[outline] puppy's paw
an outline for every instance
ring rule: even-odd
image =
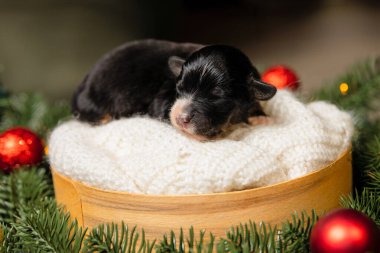
[[[248,122],[249,124],[254,126],[257,125],[269,125],[274,123],[274,119],[267,116],[254,116],[256,117],[252,117],[248,118]]]
[[[108,123],[113,119],[111,115],[107,114],[105,115],[104,115],[98,123],[100,125]]]
[[[180,129],[180,133],[181,133],[185,136],[189,138],[200,142],[204,142],[212,140],[213,139],[208,138],[205,136],[194,134],[192,134],[188,132],[181,130]]]

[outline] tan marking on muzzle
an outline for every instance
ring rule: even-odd
[[[207,137],[195,134],[194,129],[191,125],[186,129],[178,125],[176,119],[185,109],[191,102],[191,97],[187,98],[182,98],[177,100],[171,108],[170,117],[171,124],[183,134],[190,138],[194,139],[198,141],[202,141],[207,140]]]
[[[191,102],[191,98],[183,98],[176,100],[176,101],[172,107],[170,113],[170,120],[173,126],[174,126],[178,129],[182,129],[182,127],[177,124],[176,119],[184,110]]]

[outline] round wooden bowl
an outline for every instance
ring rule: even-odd
[[[319,170],[296,179],[265,187],[233,192],[198,195],[152,195],[132,194],[98,189],[70,179],[52,169],[55,192],[57,202],[64,205],[67,211],[71,213],[72,218],[76,218],[80,225],[91,228],[99,224],[124,221],[127,225],[136,225],[140,228],[144,228],[148,240],[161,239],[163,235],[171,230],[178,231],[182,227],[186,232],[192,225],[196,231],[203,229],[217,236],[224,236],[226,231],[233,225],[246,222],[250,220],[258,222],[263,221],[273,224],[280,224],[285,220],[289,218],[292,212],[309,211],[314,208],[318,213],[339,207],[340,195],[351,193],[352,187],[351,153],[348,149],[334,162]]]

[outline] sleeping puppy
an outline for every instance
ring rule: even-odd
[[[72,105],[73,114],[81,120],[92,123],[98,123],[111,119],[146,114],[154,118],[170,122],[175,127],[187,135],[198,140],[214,139],[220,136],[232,125],[244,122],[248,123],[248,117],[264,115],[257,100],[268,100],[276,94],[276,88],[261,81],[258,71],[253,67],[248,58],[239,50],[230,46],[216,45],[204,46],[196,44],[151,40],[143,40],[124,44],[107,54],[99,60],[86,76],[73,96]]]

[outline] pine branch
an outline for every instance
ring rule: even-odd
[[[380,57],[378,58],[373,58],[355,65],[345,74],[338,78],[333,82],[313,95],[313,100],[327,100],[335,104],[345,110],[353,112],[356,122],[357,132],[361,138],[362,141],[370,140],[373,134],[379,133],[380,129],[380,114],[378,110],[380,106],[380,79]],[[347,83],[349,87],[347,94],[342,95],[339,88],[340,84],[344,82]]]
[[[0,235],[2,232],[2,237],[0,241],[0,253],[19,252],[23,252],[21,247],[19,246],[20,244],[19,238],[15,237],[16,229],[13,227],[8,227],[4,225],[0,225]]]
[[[298,252],[300,253],[309,252],[309,242],[312,229],[314,225],[318,220],[318,216],[313,209],[310,217],[306,212],[302,212],[300,217],[298,214],[293,214],[291,219],[283,223],[281,229],[279,229],[275,226],[273,227],[264,223],[257,224],[252,222],[232,228],[227,234],[227,239],[222,239],[218,246],[218,252],[266,252],[270,253],[275,252],[285,252],[294,253]]]
[[[356,190],[354,195],[343,196],[341,199],[341,204],[342,206],[360,211],[365,214],[369,217],[380,227],[380,191],[372,191],[366,188],[360,193]]]
[[[70,216],[57,207],[52,197],[53,192],[45,173],[44,169],[33,168],[29,170],[18,170],[11,174],[1,178],[0,190],[2,219],[7,223],[0,228],[3,231],[4,239],[0,246],[0,252],[80,252],[85,233],[78,226],[76,221],[72,223],[69,220]]]
[[[23,217],[26,211],[22,208],[36,205],[40,203],[45,199],[54,196],[53,189],[50,180],[44,169],[34,167],[32,168],[17,169],[12,173],[8,175],[0,175],[0,221],[8,224],[11,222],[15,222],[19,217]]]
[[[331,101],[346,110],[353,110],[357,113],[367,115],[371,111],[375,110],[378,100],[375,98],[380,98],[380,94],[376,92],[380,87],[380,58],[372,58],[355,65],[347,71],[347,73],[338,78],[333,82],[318,92],[314,94],[314,98]],[[350,87],[346,95],[342,95],[339,88],[340,84],[344,82]]]
[[[281,230],[263,223],[258,224],[251,222],[233,227],[227,233],[225,238],[221,238],[219,242],[215,244],[215,238],[211,233],[207,242],[205,239],[205,231],[200,231],[198,237],[195,236],[194,229],[190,227],[189,236],[185,238],[182,228],[177,236],[172,230],[168,236],[164,235],[162,240],[155,246],[155,253],[210,253],[217,249],[217,253],[236,252],[242,253],[255,252],[266,252],[270,253],[275,252],[301,252],[309,252],[309,241],[312,228],[319,218],[313,210],[311,216],[304,212],[301,215],[293,214],[291,220],[286,221],[282,226]],[[85,241],[85,247],[84,252],[108,252],[112,253],[121,252],[136,252],[151,253],[156,242],[150,243],[145,240],[144,231],[142,231],[142,237],[140,240],[135,227],[129,232],[126,225],[122,222],[119,233],[117,224],[102,225],[92,230],[90,234]]]
[[[378,167],[379,161],[379,145],[375,143],[378,148],[376,149],[371,148],[368,143],[370,142],[374,143],[373,139],[380,134],[380,113],[378,109],[380,106],[380,58],[372,58],[353,66],[348,72],[314,95],[314,98],[330,101],[345,110],[351,111],[355,119],[356,131],[353,140],[353,160],[354,186],[360,191],[373,181],[375,172],[373,167]],[[348,83],[349,89],[347,95],[342,95],[339,89],[340,84],[344,82]],[[380,185],[380,181],[376,181],[375,186]]]
[[[380,133],[379,131],[378,136],[376,136],[368,143],[366,148],[367,152],[364,154],[363,155],[363,159],[366,159],[368,162],[366,169],[370,171],[380,171]]]
[[[101,225],[93,229],[85,241],[85,247],[83,252],[88,252],[127,253],[132,253],[136,252],[141,253],[152,253],[155,241],[151,242],[145,240],[145,233],[142,229],[141,238],[139,241],[139,233],[136,232],[136,227],[133,227],[130,231],[127,225],[125,225],[123,221],[120,225],[120,231],[119,229],[119,225],[114,223],[105,225]]]
[[[41,95],[34,93],[21,93],[0,99],[0,110],[1,114],[0,131],[4,131],[15,126],[22,126],[27,127],[33,130],[38,134],[43,137],[61,120],[69,116],[70,112],[68,104],[64,102],[57,102],[50,105]]]
[[[368,126],[367,130],[360,131],[360,135],[353,143],[353,150],[352,154],[353,160],[353,167],[355,175],[354,180],[359,175],[361,181],[359,186],[367,186],[369,178],[368,176],[369,172],[373,172],[379,170],[380,168],[378,164],[379,162],[379,158],[380,146],[377,146],[379,138],[378,137],[380,130],[376,133],[371,133],[367,131],[374,130],[375,127]]]
[[[179,238],[177,242],[176,234],[172,231],[170,233],[170,238],[165,234],[159,245],[156,246],[156,253],[184,253],[186,252],[191,253],[195,252],[200,253],[212,253],[214,248],[214,243],[215,239],[214,235],[210,233],[209,241],[206,245],[205,240],[205,231],[201,230],[197,239],[192,226],[189,230],[189,237],[187,238],[184,237],[183,229],[180,230]]]
[[[282,238],[280,248],[282,248],[286,251],[283,252],[295,253],[299,252],[300,253],[309,252],[311,231],[313,227],[319,218],[315,211],[316,210],[312,210],[310,217],[306,212],[302,212],[300,218],[297,213],[293,214],[291,222],[288,220],[287,222],[283,223],[282,228],[280,233]]]
[[[261,252],[266,253],[279,252],[277,243],[278,231],[277,227],[272,227],[264,223],[257,224],[250,221],[249,223],[231,228],[226,235],[226,239],[222,238],[217,246],[218,252]]]
[[[376,171],[374,171],[368,172],[368,176],[370,179],[368,183],[367,181],[367,189],[372,190],[370,191],[379,193],[380,191],[380,171],[378,170]],[[380,207],[379,208],[380,210]]]
[[[355,168],[361,168],[362,172],[362,181],[363,181],[362,185],[372,191],[380,191],[380,140],[379,135],[380,137],[380,132],[375,136],[371,138],[374,138],[360,148],[361,149],[357,148],[357,150],[354,154],[354,159],[355,158],[354,162]]]
[[[11,224],[13,231],[12,237],[13,243],[16,247],[13,251],[24,252],[41,252],[64,253],[68,252],[79,253],[82,247],[86,229],[79,228],[76,219],[74,222],[70,222],[70,215],[66,213],[60,208],[58,208],[53,200],[46,200],[41,205],[30,207],[25,216],[20,218],[17,223],[13,223]],[[20,251],[16,250],[18,248]]]

